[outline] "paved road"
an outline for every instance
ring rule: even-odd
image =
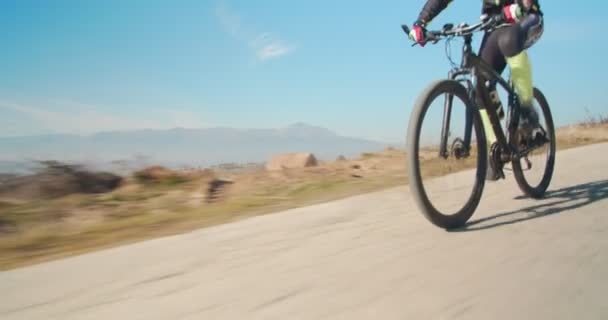
[[[0,319],[6,319],[290,319],[608,319],[608,143],[571,150],[559,153],[555,177],[549,197],[541,201],[522,199],[513,179],[488,185],[473,225],[465,231],[449,233],[433,227],[417,212],[406,188],[402,187],[319,205],[251,219],[235,223],[11,271],[0,273]]]

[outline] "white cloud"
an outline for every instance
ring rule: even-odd
[[[280,43],[273,43],[266,45],[261,48],[257,51],[257,57],[261,60],[265,60],[273,58],[277,58],[284,55],[288,54],[292,50],[291,48]]]
[[[255,32],[248,28],[243,27],[242,20],[238,14],[230,10],[225,1],[218,1],[215,13],[222,27],[228,34],[245,43],[251,48],[257,60],[264,61],[280,57],[286,55],[295,51],[295,46],[287,43],[269,32]]]
[[[262,61],[274,58],[277,58],[282,56],[288,54],[294,50],[294,47],[284,43],[276,38],[269,32],[265,32],[258,35],[250,42],[250,46],[255,50],[257,58]]]

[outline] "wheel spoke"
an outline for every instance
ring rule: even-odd
[[[520,188],[524,194],[534,198],[539,198],[543,196],[549,185],[552,177],[554,167],[556,146],[555,145],[555,134],[552,116],[548,105],[545,98],[539,90],[535,89],[535,107],[539,114],[540,130],[548,140],[543,145],[536,147],[531,147],[527,154],[519,160],[514,160],[512,164],[514,176]]]

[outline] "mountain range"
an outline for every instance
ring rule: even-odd
[[[43,135],[20,137],[0,137],[0,172],[23,171],[27,163],[32,161],[53,160],[105,166],[110,163],[130,163],[138,166],[156,164],[171,167],[206,167],[226,163],[263,163],[276,154],[291,152],[312,152],[318,159],[331,160],[340,155],[351,157],[358,155],[362,152],[380,150],[388,145],[385,143],[363,139],[341,136],[328,129],[303,123],[296,123],[284,128],[276,129],[240,129],[220,127],[216,128],[192,129],[179,128],[163,130],[153,129],[125,131],[102,132],[86,136],[63,134]]]

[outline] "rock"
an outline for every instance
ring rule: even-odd
[[[112,191],[122,183],[123,178],[108,172],[95,172],[86,170],[80,166],[65,164],[53,161],[41,162],[47,167],[35,174],[16,177],[3,182],[0,186],[0,194],[20,199],[55,198],[77,193],[100,193]]]
[[[134,177],[141,183],[147,184],[150,183],[157,183],[178,184],[195,179],[199,177],[199,175],[208,174],[205,172],[180,172],[176,171],[160,166],[153,166],[141,170],[134,173]]]
[[[134,175],[139,181],[146,182],[150,182],[163,180],[171,177],[177,175],[174,171],[168,169],[160,166],[153,166],[141,170],[134,173]]]
[[[84,193],[102,193],[109,192],[119,187],[122,182],[123,178],[119,176],[110,173],[104,172],[92,172],[83,171],[75,175],[77,179],[80,187],[79,192]]]
[[[233,184],[234,182],[232,181],[220,179],[213,179],[213,180],[209,182],[206,194],[206,199],[208,203],[214,202],[221,198],[227,186]]]
[[[266,170],[271,171],[279,171],[285,169],[303,168],[308,167],[313,167],[318,166],[318,161],[312,153],[290,153],[274,156],[266,165]]]

